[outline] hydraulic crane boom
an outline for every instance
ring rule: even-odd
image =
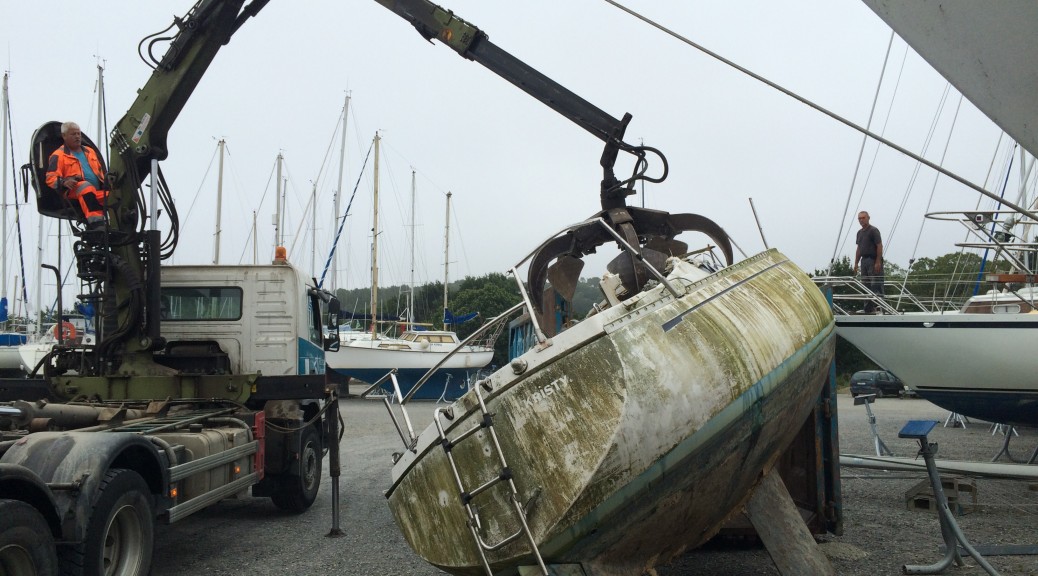
[[[426,0],[375,0],[379,3],[411,23],[422,36],[429,40],[438,39],[465,58],[475,61],[503,78],[586,130],[607,144],[601,162],[604,171],[603,182],[603,201],[607,191],[615,191],[616,183],[613,172],[618,149],[627,147],[622,140],[631,116],[626,113],[622,120],[618,120],[602,110],[507,52],[490,41],[486,33],[449,11]]]
[[[79,298],[99,312],[98,344],[89,351],[65,349],[54,353],[67,357],[56,364],[76,367],[81,376],[78,387],[94,377],[98,388],[107,389],[106,377],[172,376],[175,371],[154,363],[152,353],[165,345],[160,333],[160,261],[173,253],[179,231],[177,212],[159,171],[152,180],[155,194],[170,221],[168,236],[163,240],[156,221],[150,221],[143,192],[154,162],[167,158],[167,134],[218,52],[248,18],[258,13],[270,0],[203,0],[199,0],[184,17],[176,18],[169,28],[142,40],[138,50],[154,71],[128,110],[112,130],[105,185],[108,190],[106,229],[76,231],[81,240],[76,243],[77,272],[85,287]],[[47,123],[34,134],[32,177],[41,214],[64,219],[82,219],[63,194],[46,185],[47,156],[62,143],[57,122]],[[158,45],[168,45],[160,60],[152,54]]]
[[[447,10],[427,0],[375,0],[408,22],[427,40],[438,39],[464,57],[477,62],[521,89],[606,143],[600,162],[603,172],[600,193],[602,210],[592,218],[601,218],[634,247],[640,247],[641,258],[661,266],[667,256],[683,253],[688,247],[674,237],[684,231],[702,232],[711,238],[721,250],[728,263],[734,261],[728,235],[714,222],[697,214],[674,214],[627,206],[625,198],[634,193],[634,183],[641,180],[657,183],[665,179],[668,172],[667,160],[658,150],[644,146],[633,146],[624,142],[623,137],[632,115],[626,114],[619,121],[492,43],[486,33]],[[589,223],[570,234],[554,239],[543,246],[531,261],[528,278],[536,304],[540,307],[541,288],[549,274],[550,262],[558,260],[552,283],[563,294],[571,294],[582,266],[578,259],[615,238],[596,223]],[[619,259],[610,264],[610,269],[620,274],[629,294],[635,294],[649,277],[642,264],[623,253]],[[619,182],[614,175],[614,167],[620,150],[636,155],[637,159],[632,177]],[[663,163],[662,175],[656,177],[646,176],[646,152],[655,153]]]

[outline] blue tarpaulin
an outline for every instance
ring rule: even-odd
[[[460,324],[471,320],[477,317],[479,313],[477,312],[456,316],[448,309],[444,309],[444,326],[449,325]]]
[[[14,346],[24,344],[28,341],[24,334],[6,333],[8,334],[0,334],[0,346]]]

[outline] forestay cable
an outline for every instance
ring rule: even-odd
[[[607,3],[648,24],[715,59],[824,114],[837,121],[909,157],[971,189],[1033,219],[1038,221],[1038,214],[1030,210],[1002,199],[997,195],[972,182],[873,132],[856,124],[845,118],[717,54],[685,37],[638,13],[613,0],[603,0]]]

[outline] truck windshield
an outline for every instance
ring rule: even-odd
[[[237,320],[242,317],[242,309],[243,291],[236,287],[162,287],[161,292],[161,318],[165,321],[180,321]]]

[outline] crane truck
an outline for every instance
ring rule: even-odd
[[[96,311],[96,337],[82,340],[59,328],[57,345],[32,369],[43,377],[3,386],[0,407],[0,573],[20,575],[145,575],[150,569],[155,522],[176,522],[220,500],[245,493],[270,498],[276,507],[293,512],[307,511],[318,495],[324,453],[331,444],[333,475],[337,465],[338,413],[335,386],[325,379],[324,351],[338,347],[338,301],[277,253],[272,264],[248,266],[163,266],[176,246],[179,230],[176,208],[157,163],[167,157],[166,134],[215,56],[244,22],[267,4],[265,0],[200,0],[167,31],[144,39],[140,49],[155,70],[112,132],[104,181],[107,192],[104,227],[87,226],[82,211],[64,194],[46,184],[49,155],[62,143],[60,123],[48,122],[35,131],[23,175],[32,183],[40,215],[69,221],[75,237],[74,250],[81,304]],[[167,39],[169,45],[159,59],[152,54]],[[83,145],[97,147],[86,137]]]
[[[46,158],[61,140],[57,123],[44,126],[34,134],[31,173],[41,214],[77,222],[77,273],[85,288],[79,298],[101,312],[96,345],[58,345],[42,365],[47,394],[64,402],[17,401],[0,404],[0,563],[16,574],[53,574],[57,556],[64,574],[145,574],[151,557],[152,519],[173,522],[223,497],[251,487],[254,495],[269,495],[278,507],[300,511],[314,502],[323,446],[337,438],[334,388],[324,385],[322,351],[337,347],[338,302],[282,262],[269,267],[184,270],[159,265],[176,246],[177,214],[156,162],[165,159],[167,131],[218,51],[269,0],[198,0],[185,17],[174,19],[175,34],[162,32],[140,43],[149,56],[160,41],[172,39],[163,57],[153,59],[154,73],[111,134],[105,229],[86,229],[74,206],[43,182]],[[426,40],[436,39],[522,89],[604,142],[599,218],[610,230],[588,225],[541,247],[532,259],[528,277],[534,309],[542,309],[545,279],[564,294],[574,286],[580,269],[574,262],[609,241],[642,247],[640,258],[616,263],[628,293],[650,280],[642,260],[654,260],[679,247],[675,235],[686,230],[707,234],[732,262],[728,235],[712,221],[694,214],[673,214],[626,205],[637,181],[661,182],[669,172],[666,160],[657,149],[623,142],[630,115],[617,120],[490,42],[483,31],[427,0],[375,0],[410,23]],[[820,523],[811,529],[839,531],[838,480],[830,462],[836,423],[817,428],[809,418],[798,440],[809,457],[802,477],[824,478],[823,487],[808,485],[808,501],[817,500]],[[260,334],[264,318],[299,328],[298,336]],[[632,175],[622,181],[613,174],[619,152],[631,154],[636,161]],[[648,155],[658,156],[663,166],[659,176],[647,175]],[[164,238],[156,225],[159,204],[171,223]],[[296,367],[275,369],[277,347]],[[282,296],[268,297],[274,286],[286,288]],[[142,195],[150,175],[150,203]],[[322,312],[328,317],[329,336],[321,324]],[[825,454],[816,454],[820,438]]]

